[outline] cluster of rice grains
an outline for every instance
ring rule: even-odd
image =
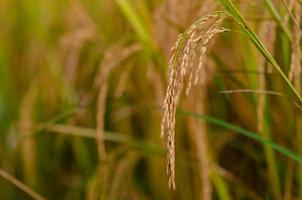
[[[203,80],[204,74],[200,74],[200,70],[204,62],[204,57],[209,44],[212,38],[218,33],[224,32],[226,30],[219,26],[224,17],[221,13],[215,13],[215,14],[204,16],[193,24],[182,34],[178,38],[170,53],[169,68],[168,67],[169,73],[168,84],[165,98],[163,104],[163,110],[164,112],[161,124],[161,137],[165,136],[166,140],[167,154],[167,166],[168,184],[169,188],[175,189],[175,143],[175,118],[177,102],[185,81],[183,80],[187,79],[187,86],[185,92],[187,96],[193,83],[194,85]]]

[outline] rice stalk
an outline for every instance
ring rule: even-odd
[[[13,176],[8,173],[2,169],[0,169],[0,176],[4,178],[5,179],[10,182],[21,190],[23,191],[31,197],[36,200],[45,200],[47,199],[37,193],[29,187]]]
[[[38,95],[38,89],[37,89],[35,84],[35,80],[29,88],[24,97],[23,101],[21,105],[21,109],[20,113],[22,113],[20,121],[20,137],[26,137],[26,139],[24,139],[20,145],[21,145],[21,154],[22,160],[24,167],[23,171],[26,183],[33,187],[35,187],[37,181],[36,170],[36,143],[34,139],[26,136],[32,133],[33,125],[33,118],[35,102]]]
[[[268,167],[269,176],[272,189],[275,199],[281,199],[281,189],[276,160],[273,150],[268,147],[264,145],[265,156]],[[259,95],[257,109],[257,129],[260,134],[267,139],[271,139],[269,123],[267,123],[267,99],[265,93],[260,93]],[[275,22],[262,22],[260,26],[259,37],[270,52],[273,52],[274,42],[275,42],[273,36],[276,34],[271,34],[275,32]],[[259,65],[259,69],[258,80],[259,90],[266,91],[266,77],[265,73],[266,69],[266,66],[270,66],[262,56],[259,56],[258,61]]]
[[[200,192],[200,198],[201,196],[203,200],[208,200],[212,199],[211,195],[212,191],[212,188],[210,180],[211,169],[210,168],[210,163],[208,154],[207,133],[206,123],[203,121],[198,121],[194,119],[189,119],[189,124],[191,127],[193,133],[192,138],[192,142],[193,142],[197,152],[199,170],[200,174],[200,179],[202,184],[202,188]],[[201,89],[197,88],[192,91],[194,95],[192,97],[194,96],[194,98],[191,98],[190,105],[192,105],[193,109],[197,111],[202,114],[206,113],[204,108],[205,102],[206,86],[203,84]]]
[[[287,4],[285,0],[282,0],[282,2],[286,8],[289,16],[290,16],[294,24],[295,25],[297,30],[295,31],[300,32],[301,35],[302,31],[300,27],[300,21],[301,21],[300,19],[296,20],[296,18],[293,14],[292,9],[293,11],[293,6],[295,5],[299,7],[298,3],[295,4],[295,2],[291,1],[289,7]]]
[[[151,84],[153,84],[154,96],[155,101],[158,106],[161,102],[164,96],[164,87],[161,76],[159,72],[154,65],[150,65],[150,67],[148,67],[148,78]]]
[[[130,72],[132,71],[133,65],[126,65],[122,70],[118,84],[115,89],[114,96],[117,98],[121,97],[125,91],[126,89],[128,78],[129,80]]]
[[[293,36],[294,38],[292,44],[291,64],[290,68],[289,75],[288,74],[290,80],[293,81],[296,88],[299,92],[301,89],[301,83],[299,79],[300,79],[301,71],[301,50],[300,46],[301,38],[301,33],[299,29],[298,28],[294,28],[293,32]],[[294,16],[298,25],[299,24],[301,23],[301,15],[300,10],[301,12],[300,6],[296,4],[295,8],[294,9]]]
[[[291,61],[291,65],[289,73],[289,78],[293,83],[296,89],[300,95],[302,95],[301,80],[302,69],[301,62],[301,33],[300,29],[301,19],[301,10],[302,12],[301,6],[296,1],[293,11],[293,18],[294,18],[296,22],[298,27],[293,27],[293,39],[291,49],[292,47]],[[302,153],[301,143],[302,139],[302,113],[300,112],[296,112],[296,120],[295,120],[297,139],[297,149],[300,156]],[[302,167],[298,165],[298,174],[299,188],[298,199],[302,198]]]
[[[94,37],[96,33],[94,28],[88,27],[83,29],[75,30],[62,36],[61,40],[61,44],[63,51],[66,55],[65,56],[65,73],[66,79],[69,85],[74,86],[75,82],[76,82],[78,66],[80,61],[80,55],[81,51],[84,46],[85,43]]]
[[[85,190],[85,199],[88,200],[96,200],[100,197],[98,197],[98,193],[96,192],[96,188],[100,187],[98,185],[98,177],[95,175],[91,177],[87,182]]]
[[[283,199],[286,200],[290,200],[292,199],[293,185],[294,166],[294,164],[292,160],[288,160],[287,169],[286,178],[284,186],[284,195]]]
[[[269,52],[274,56],[275,47],[276,39],[277,32],[276,31],[277,27],[275,22],[262,22],[260,26],[259,35],[259,36]],[[259,56],[258,60],[259,60],[260,73],[264,73],[265,75],[265,72],[270,73],[270,74],[273,73],[273,66],[269,63],[262,57],[261,59]]]
[[[62,52],[64,55],[64,59],[63,59],[65,66],[64,68],[67,81],[70,86],[75,86],[77,79],[79,65],[81,61],[81,52],[85,44],[89,41],[91,41],[98,37],[100,33],[97,31],[97,27],[92,18],[86,10],[80,1],[75,1],[73,0],[68,2],[70,5],[70,9],[67,15],[67,23],[72,30],[69,31],[61,36],[60,41]]]
[[[211,39],[218,33],[224,32],[226,30],[218,26],[223,18],[217,12],[216,14],[204,16],[192,25],[182,34],[178,38],[174,46],[171,50],[171,54],[169,62],[169,73],[168,84],[165,99],[164,97],[163,108],[164,112],[161,125],[161,137],[166,137],[167,159],[167,174],[169,179],[168,184],[169,188],[175,189],[175,174],[174,170],[175,160],[175,118],[177,102],[184,83],[185,76],[189,76],[186,90],[186,94],[188,94],[191,87],[192,83],[196,84],[199,80],[200,74],[199,74],[207,48]],[[194,60],[198,57],[198,66],[194,68]]]
[[[290,1],[287,6],[288,13],[284,18],[284,24],[286,24],[287,26],[290,17],[292,17],[292,11],[296,0],[290,0]]]

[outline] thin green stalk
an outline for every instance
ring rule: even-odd
[[[268,167],[268,171],[270,179],[270,182],[274,196],[275,199],[281,199],[281,188],[280,181],[278,173],[278,164],[276,161],[274,150],[265,145],[263,145],[264,147],[264,151],[266,160]],[[265,98],[265,105],[264,110],[262,114],[264,115],[263,120],[260,122],[262,127],[261,126],[262,131],[258,133],[262,135],[264,139],[271,140],[270,124],[268,114],[269,116],[269,106],[267,98]]]

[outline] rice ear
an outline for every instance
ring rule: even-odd
[[[204,57],[211,39],[218,33],[225,31],[226,30],[218,26],[223,19],[223,15],[217,14],[207,15],[203,17],[190,26],[184,33],[179,36],[173,48],[172,46],[169,63],[169,73],[168,84],[165,97],[163,103],[163,108],[164,112],[161,124],[161,137],[165,136],[167,152],[167,164],[168,184],[169,188],[175,189],[175,137],[175,127],[176,121],[175,116],[178,99],[184,84],[184,80],[187,75],[189,76],[186,92],[188,94],[191,87],[192,83],[197,84],[200,75],[199,72],[203,64],[203,57]],[[198,66],[194,67],[194,60],[198,59]]]

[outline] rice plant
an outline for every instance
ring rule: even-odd
[[[37,1],[33,0],[17,1],[0,1],[0,156],[0,199],[100,199],[104,200],[129,199],[133,200],[162,199],[204,200],[215,199],[229,200],[234,199],[302,199],[302,115],[301,18],[302,2],[298,0],[237,1],[233,0],[90,0],[53,0]]]

